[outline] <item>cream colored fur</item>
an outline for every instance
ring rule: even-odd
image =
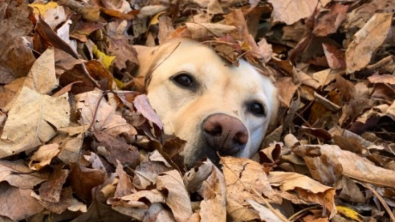
[[[256,153],[265,134],[269,123],[276,115],[278,103],[277,96],[277,91],[270,78],[258,73],[253,66],[244,60],[240,60],[240,65],[236,67],[224,61],[210,48],[200,43],[184,39],[174,39],[160,46],[152,48],[141,46],[136,46],[140,64],[139,75],[149,76],[150,80],[147,89],[148,96],[150,103],[157,113],[164,124],[164,131],[168,134],[174,134],[187,141],[183,154],[186,165],[190,167],[202,158],[206,156],[212,157],[214,152],[206,148],[200,137],[202,129],[201,124],[206,117],[215,113],[223,113],[239,119],[244,123],[249,133],[249,138],[246,148],[237,156],[249,158]],[[196,91],[186,90],[176,85],[170,78],[180,72],[187,72],[194,76],[199,85]],[[247,111],[246,102],[256,100],[262,102],[267,112],[267,117],[257,117]]]

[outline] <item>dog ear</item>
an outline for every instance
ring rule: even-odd
[[[154,61],[153,56],[154,58],[154,54],[158,47],[150,47],[146,46],[134,45],[134,49],[135,48],[137,52],[137,56],[139,64],[139,66],[137,72],[133,75],[137,78],[134,79],[134,90],[136,90],[140,92],[144,92],[146,89],[146,80],[149,75],[150,69],[151,66],[152,68],[152,61]]]
[[[135,45],[134,48],[135,48],[137,52],[137,56],[139,63],[139,67],[137,72],[137,76],[146,76],[150,66],[153,60],[154,54],[157,48],[158,47],[152,47],[137,45]]]

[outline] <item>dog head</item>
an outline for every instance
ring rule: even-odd
[[[139,75],[145,75],[150,80],[147,89],[147,95],[151,104],[164,124],[164,131],[168,134],[174,134],[187,141],[186,147],[183,152],[184,161],[188,168],[192,167],[195,163],[205,157],[209,157],[214,162],[218,162],[218,155],[229,155],[249,158],[257,151],[270,123],[275,117],[278,105],[276,89],[270,78],[262,75],[248,62],[241,60],[238,67],[228,63],[219,57],[214,50],[200,43],[191,40],[181,39],[174,39],[160,46],[151,48],[142,46],[136,46],[140,63]]]

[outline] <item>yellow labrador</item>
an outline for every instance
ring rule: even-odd
[[[185,163],[188,168],[192,167],[195,163],[205,157],[209,158],[214,162],[218,162],[218,155],[229,155],[249,158],[256,153],[265,134],[269,123],[276,115],[278,103],[276,89],[270,78],[258,73],[254,67],[242,59],[238,67],[228,63],[219,57],[214,50],[200,43],[185,39],[173,39],[158,47],[151,48],[142,46],[136,46],[140,67],[138,73],[149,78],[147,89],[148,97],[151,104],[164,124],[164,131],[168,134],[174,134],[187,141],[183,154]]]

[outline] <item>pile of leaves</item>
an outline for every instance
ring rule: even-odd
[[[176,1],[160,0],[69,0],[47,1],[0,0],[0,203],[1,221],[280,221],[395,221],[395,51],[394,0],[248,0],[180,0]],[[262,148],[251,160],[231,157],[221,157],[221,171],[206,159],[188,171],[178,160],[185,141],[162,133],[162,125],[144,94],[144,80],[134,75],[139,64],[133,44],[154,46],[176,37],[192,38],[213,47],[225,60],[237,65],[240,58],[246,59],[263,73],[274,79],[279,90],[280,108],[276,124],[262,143]]]

